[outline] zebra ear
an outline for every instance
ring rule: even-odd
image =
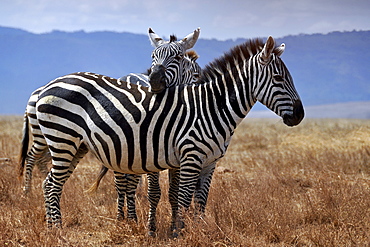
[[[275,46],[275,42],[273,38],[270,36],[269,36],[260,54],[261,62],[264,63],[268,63],[269,61]]]
[[[199,55],[195,52],[197,51],[191,50],[186,52],[186,55],[191,61],[195,62],[199,57]]]
[[[280,57],[283,53],[285,49],[285,45],[283,42],[282,44],[274,49],[274,54],[275,54]]]
[[[167,41],[165,41],[160,37],[150,28],[149,27],[148,34],[149,38],[151,42],[151,44],[153,47],[157,47],[161,45],[166,42]]]
[[[194,32],[188,35],[179,42],[183,44],[186,51],[187,50],[193,48],[193,47],[197,41],[200,33],[200,28],[198,27]]]

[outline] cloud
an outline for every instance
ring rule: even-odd
[[[128,0],[81,0],[77,1],[67,0],[52,1],[48,0],[2,0],[0,12],[0,22],[2,26],[19,27],[36,33],[45,32],[57,29],[68,31],[82,30],[89,31],[103,30],[120,31],[125,31],[137,33],[146,33],[148,27],[153,27],[161,36],[176,33],[180,36],[187,34],[200,25],[202,29],[202,37],[224,39],[230,38],[275,35],[280,37],[291,34],[323,32],[359,29],[370,30],[370,16],[368,12],[370,5],[368,0],[349,1],[345,0],[273,0],[247,1],[233,0],[206,0],[202,1],[194,0],[183,1],[163,0],[153,0],[149,1],[139,0],[134,1]]]

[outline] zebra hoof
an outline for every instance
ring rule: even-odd
[[[172,239],[175,239],[180,238],[183,234],[183,230],[182,229],[178,229],[173,231],[172,232],[172,237],[171,235]]]
[[[124,218],[124,214],[122,214],[118,213],[116,219],[116,220],[120,222],[123,221],[124,221],[125,217]]]
[[[137,223],[138,221],[138,219],[136,215],[132,216],[129,215],[127,218],[129,222]]]
[[[148,231],[148,236],[151,237],[155,237],[156,235],[155,231],[150,231],[152,230]]]
[[[48,229],[52,229],[53,227],[53,223],[51,221],[47,221],[46,225]]]
[[[52,220],[47,220],[47,228],[50,229],[61,229],[62,227],[62,223],[61,221],[55,222],[50,221]]]
[[[175,239],[179,237],[179,235],[177,231],[174,231],[172,234],[172,238]]]
[[[176,238],[180,237],[183,230],[184,230],[185,226],[184,222],[180,221],[178,222],[173,222],[171,225],[172,238]]]
[[[24,187],[23,190],[23,195],[26,197],[28,197],[30,193],[30,190],[32,190],[28,187]]]
[[[148,230],[149,228],[148,234],[149,236],[154,237],[156,236],[156,227],[154,223],[154,225],[152,224],[148,224]]]

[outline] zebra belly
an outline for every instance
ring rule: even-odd
[[[147,166],[143,169],[141,164],[135,165],[131,168],[133,169],[128,169],[128,166],[126,165],[121,164],[119,167],[115,166],[105,166],[108,168],[121,173],[132,174],[144,174],[152,172],[158,172],[166,169],[170,169],[173,167],[167,166],[163,166],[163,168],[159,169],[155,166],[152,164],[147,164]]]
[[[163,160],[158,160],[157,162],[145,160],[145,161],[139,158],[135,158],[133,163],[128,163],[127,161],[127,157],[123,157],[124,162],[123,160],[121,163],[117,163],[107,162],[106,160],[102,160],[99,156],[100,155],[96,155],[99,160],[108,168],[118,172],[130,174],[144,174],[152,172],[158,172],[163,170],[170,169],[175,167],[179,167],[179,165],[172,164],[170,165],[166,162]],[[176,163],[178,162],[174,162],[172,163]],[[139,155],[135,156],[138,157]]]
[[[156,172],[177,167],[180,167],[179,162],[174,155],[166,154],[165,148],[163,146],[165,142],[161,140],[155,145],[150,137],[141,141],[134,132],[133,138],[128,138],[123,134],[119,136],[119,141],[112,141],[112,137],[107,139],[105,136],[105,141],[111,141],[111,142],[104,144],[101,142],[97,143],[98,140],[92,137],[102,135],[102,133],[93,133],[91,137],[85,143],[88,147],[103,164],[108,168],[118,172],[132,174],[143,174],[151,172]],[[169,153],[175,154],[173,147]],[[106,144],[107,148],[103,149]],[[155,149],[156,146],[159,149]]]

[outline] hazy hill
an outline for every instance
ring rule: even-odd
[[[127,33],[105,32],[64,32],[56,31],[44,34],[35,34],[12,28],[0,27],[0,74],[0,114],[22,114],[29,96],[32,91],[38,87],[59,76],[78,71],[89,71],[108,75],[114,77],[118,77],[131,72],[144,72],[150,65],[150,55],[152,48],[146,35]],[[290,36],[276,39],[279,43],[284,42],[287,46],[283,59],[291,72],[298,90],[305,106],[319,105],[360,101],[370,101],[370,85],[367,79],[370,61],[370,31],[355,31],[351,32],[334,32],[325,35],[321,34]],[[200,55],[198,62],[203,66],[235,45],[242,43],[245,39],[230,40],[224,41],[200,39],[194,47]],[[254,38],[245,34],[245,38]],[[263,107],[256,106],[257,110]]]

